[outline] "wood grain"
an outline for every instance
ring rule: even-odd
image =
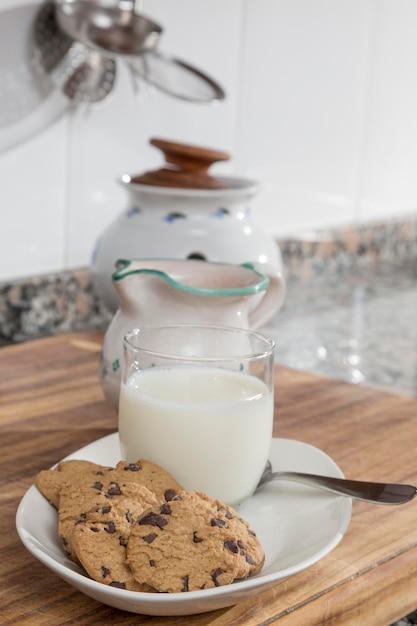
[[[387,626],[417,607],[417,501],[398,507],[382,507],[355,501],[351,525],[343,540],[331,554],[311,568],[279,583],[253,600],[230,608],[196,616],[169,618],[132,615],[100,604],[86,597],[59,579],[28,553],[18,539],[14,519],[18,503],[37,473],[82,446],[117,429],[117,416],[105,403],[97,378],[98,353],[102,338],[98,333],[80,333],[39,340],[0,349],[0,493],[2,529],[0,536],[0,620],[1,624],[38,625],[148,624],[154,626],[230,626],[311,625]],[[355,386],[277,366],[274,436],[293,438],[318,446],[333,458],[349,477],[417,483],[417,401],[362,386]]]

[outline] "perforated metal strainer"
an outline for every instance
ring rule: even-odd
[[[157,50],[157,46],[164,29],[154,21],[139,11],[138,2],[119,2],[109,6],[105,0],[57,0],[56,9],[57,21],[63,32],[104,55],[114,58],[126,63],[134,79],[139,78],[153,85],[167,94],[186,101],[204,103],[222,100],[225,96],[223,89],[209,76],[187,62]]]
[[[56,17],[56,7],[54,1],[46,1],[35,19],[33,33],[35,53],[39,55],[40,63],[47,74],[51,83],[60,89],[67,97],[76,102],[97,102],[106,97],[113,87],[116,74],[116,65],[115,61],[86,46],[81,42],[75,41],[60,29]]]
[[[0,16],[0,77],[0,128],[17,123],[40,106],[49,96],[53,87],[38,57],[27,43],[30,39],[33,21],[38,9],[35,5],[24,5],[4,11]]]

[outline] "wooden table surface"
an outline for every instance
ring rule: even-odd
[[[36,625],[149,624],[153,626],[298,625],[386,626],[417,608],[417,500],[396,508],[354,502],[352,520],[346,535],[336,549],[316,565],[279,583],[273,588],[240,605],[196,616],[167,618],[136,615],[102,605],[77,591],[57,577],[31,555],[20,542],[15,529],[15,513],[21,498],[32,483],[36,474],[82,446],[117,429],[117,417],[104,401],[97,377],[98,350],[102,337],[96,333],[81,333],[49,338],[0,349],[0,462],[1,466],[0,599],[0,624]],[[357,478],[417,484],[417,400],[384,393],[377,390],[277,367],[276,378],[275,436],[292,438],[318,446],[334,459],[346,475]]]

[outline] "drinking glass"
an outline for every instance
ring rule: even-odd
[[[161,465],[187,490],[204,492],[226,503],[236,505],[248,498],[254,491],[267,461],[272,437],[274,402],[274,343],[272,339],[250,330],[216,326],[185,325],[144,327],[132,330],[125,335],[119,407],[119,438],[122,457],[129,462],[145,459]]]

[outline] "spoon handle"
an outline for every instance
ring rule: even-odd
[[[301,483],[346,496],[368,502],[383,504],[403,504],[413,499],[417,492],[417,488],[413,485],[403,484],[380,483],[352,480],[309,474],[294,472],[273,472],[266,478],[265,482],[269,482],[269,480],[286,480]]]

